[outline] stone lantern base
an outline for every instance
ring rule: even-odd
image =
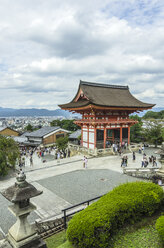
[[[47,247],[44,241],[41,240],[36,231],[34,227],[27,221],[27,217],[30,213],[36,209],[36,207],[31,203],[29,203],[29,205],[27,207],[20,209],[17,204],[15,204],[11,206],[9,206],[9,210],[16,216],[17,220],[15,224],[10,228],[8,232],[7,239],[10,244],[13,248],[45,248]]]
[[[47,248],[46,243],[38,237],[36,238],[35,236],[35,239],[31,240],[31,236],[29,240],[28,239],[17,242],[13,239],[11,235],[8,234],[7,239],[9,242],[11,246],[11,247],[16,248]]]

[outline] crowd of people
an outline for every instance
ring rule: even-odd
[[[144,152],[143,157],[141,163],[141,167],[145,167],[146,168],[149,164],[153,166],[151,167],[155,167],[156,166],[157,168],[157,164],[156,157],[152,155],[148,157],[150,158],[147,158],[147,156]]]
[[[122,143],[120,142],[114,143],[112,144],[112,148],[114,153],[117,154],[121,155],[127,148],[128,147],[128,143],[123,141]]]
[[[138,154],[143,154],[143,156],[141,162],[141,167],[145,168],[149,165],[151,165],[153,167],[157,167],[157,160],[156,156],[152,155],[148,157],[145,152],[144,146],[140,147],[138,152],[140,153]],[[127,155],[123,154],[119,154],[122,155],[121,158],[121,167],[126,167],[128,164],[128,159]],[[136,155],[134,151],[133,150],[132,157],[132,161],[135,161],[136,159]]]
[[[27,160],[28,160],[29,158],[30,166],[33,166],[34,155],[35,155],[39,158],[40,158],[43,163],[46,162],[46,156],[44,155],[53,155],[55,160],[56,159],[59,163],[60,159],[62,159],[68,157],[70,157],[70,151],[68,148],[60,150],[55,146],[47,147],[25,147],[25,146],[20,148],[20,152],[19,167],[21,168],[26,165]]]

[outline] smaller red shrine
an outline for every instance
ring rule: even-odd
[[[81,145],[87,148],[95,149],[96,148],[106,148],[107,143],[126,142],[130,145],[130,127],[138,122],[129,118],[129,114],[140,111],[146,110],[152,108],[156,104],[150,104],[142,102],[135,98],[130,92],[128,86],[123,86],[103,84],[93,83],[88,82],[80,81],[79,87],[76,95],[70,103],[59,105],[60,108],[74,112],[80,113],[82,116],[82,120],[76,120],[75,123],[81,127],[82,134],[81,141]]]

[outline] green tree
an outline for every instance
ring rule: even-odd
[[[142,120],[138,115],[133,115],[129,117],[131,118],[130,119],[136,120],[139,122],[137,123],[131,127],[130,131],[131,133],[130,138],[132,143],[133,142],[138,143],[142,141],[142,135],[143,137],[142,132],[142,123],[143,125]]]
[[[164,119],[164,110],[158,112],[150,111],[146,112],[146,113],[143,117],[143,119]]]
[[[33,131],[33,126],[29,123],[25,128],[25,130],[29,131]]]
[[[60,122],[62,122],[61,126],[63,127],[61,128],[71,131],[75,131],[81,128],[75,124],[74,121],[75,120],[63,120]]]
[[[66,149],[68,144],[68,136],[64,137],[61,137],[56,140],[56,144],[58,149],[61,150]]]
[[[49,124],[52,126],[57,126],[61,127],[61,121],[57,119],[58,120],[54,120]]]
[[[75,130],[80,129],[80,127],[75,124],[74,125],[74,120],[54,120],[49,124],[52,126],[58,126],[64,129],[71,131],[77,131]]]
[[[163,132],[162,125],[160,124],[156,121],[152,121],[148,122],[143,134],[144,134],[145,140],[150,143],[155,145],[156,148],[157,146],[157,145],[162,143],[164,141]]]
[[[15,141],[11,138],[4,137],[0,135],[0,176],[3,176],[7,175],[10,168],[15,168],[15,163],[16,165],[17,158],[19,158],[19,150],[18,146]]]

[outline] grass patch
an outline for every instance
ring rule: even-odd
[[[56,248],[63,244],[67,241],[66,236],[66,232],[65,230],[63,231],[58,233],[50,237],[45,240],[46,243],[48,248]]]
[[[161,214],[162,213],[159,213],[153,216],[144,218],[143,220],[133,225],[127,225],[120,229],[116,235],[115,235],[110,239],[109,248],[139,248],[137,247],[144,248],[163,248],[162,244],[158,236],[158,234],[155,228],[155,223],[157,219]],[[51,237],[46,239],[46,243],[48,248],[74,248],[66,239],[66,233],[67,232],[63,231]]]
[[[58,247],[59,248],[73,248],[73,246],[68,242],[70,241],[66,241],[66,242]]]
[[[159,216],[159,214],[152,217],[149,217],[145,218],[140,222],[136,223],[133,225],[128,225],[120,230],[119,230],[117,234],[112,237],[110,243],[109,248],[139,248],[137,247],[146,248],[163,248],[161,241],[155,228],[155,223],[157,219]]]

